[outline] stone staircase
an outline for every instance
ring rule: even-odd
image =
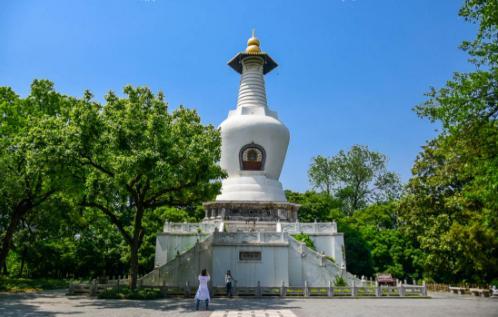
[[[211,273],[212,244],[213,236],[209,235],[204,239],[199,241],[191,248],[177,255],[174,259],[150,272],[142,277],[139,282],[143,285],[152,286],[162,286],[165,282],[166,285],[183,286],[187,283],[190,285],[198,285],[198,276],[201,270],[205,268]]]
[[[333,286],[337,276],[342,276],[348,285],[360,285],[361,280],[345,270],[341,269],[336,263],[330,260],[327,256],[309,248],[303,243],[289,236],[289,252],[296,252],[300,256],[295,258],[301,259],[301,263],[289,263],[289,282],[291,286],[300,286],[301,281],[306,281],[309,286],[314,286],[327,287],[331,282]],[[293,264],[295,266],[301,266],[297,269],[292,269]]]

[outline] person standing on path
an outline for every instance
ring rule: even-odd
[[[208,305],[210,300],[210,296],[208,287],[207,283],[209,282],[210,278],[209,274],[208,274],[206,269],[203,269],[200,274],[198,278],[199,282],[199,286],[195,296],[196,304],[196,310],[199,310],[199,307],[200,301],[205,301],[205,305],[207,311],[208,309]]]
[[[234,297],[233,296],[233,291],[232,284],[234,279],[233,278],[230,270],[227,270],[225,277],[226,288],[227,296],[230,298]]]

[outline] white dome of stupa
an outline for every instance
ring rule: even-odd
[[[221,157],[220,165],[228,174],[228,178],[223,180],[221,194],[217,196],[216,201],[286,201],[283,189],[279,179],[283,165],[289,141],[289,132],[287,128],[278,118],[277,114],[268,108],[265,88],[264,75],[277,66],[270,56],[260,50],[260,41],[254,36],[248,40],[248,47],[245,52],[237,54],[228,64],[241,74],[237,108],[229,112],[227,119],[220,124],[222,140]]]

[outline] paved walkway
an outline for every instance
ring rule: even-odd
[[[283,309],[281,310],[255,310],[237,311],[233,310],[229,311],[218,311],[211,313],[210,317],[297,317],[292,311]]]
[[[379,299],[346,299],[290,298],[286,299],[272,298],[215,299],[210,306],[210,311],[199,310],[195,312],[194,301],[190,299],[165,299],[149,301],[114,300],[101,300],[84,297],[66,297],[61,290],[31,294],[0,294],[0,317],[57,317],[61,316],[82,317],[92,316],[99,317],[139,317],[178,316],[187,317],[191,316],[208,317],[330,317],[338,316],[345,317],[383,317],[394,316],[398,317],[469,316],[498,316],[498,298],[480,298],[447,294],[432,294],[432,299],[387,298]]]

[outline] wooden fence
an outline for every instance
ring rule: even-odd
[[[241,297],[336,297],[387,297],[391,296],[398,297],[427,297],[427,288],[426,284],[420,285],[404,284],[400,283],[396,286],[381,286],[377,285],[367,286],[333,286],[330,281],[328,287],[318,287],[309,285],[305,281],[305,285],[300,287],[290,286],[286,286],[283,282],[280,287],[271,287],[261,286],[259,280],[256,287],[233,287],[233,295]],[[115,280],[110,280],[105,283],[98,283],[96,279],[89,283],[75,284],[71,284],[68,291],[68,295],[81,295],[86,294],[91,296],[95,296],[105,290],[120,288],[128,285],[128,279],[119,279]],[[138,288],[150,288],[159,289],[164,297],[192,297],[196,294],[197,286],[190,286],[188,282],[183,286],[155,285],[143,285],[139,279]],[[224,287],[210,286],[210,293],[212,297],[225,296],[227,291]]]

